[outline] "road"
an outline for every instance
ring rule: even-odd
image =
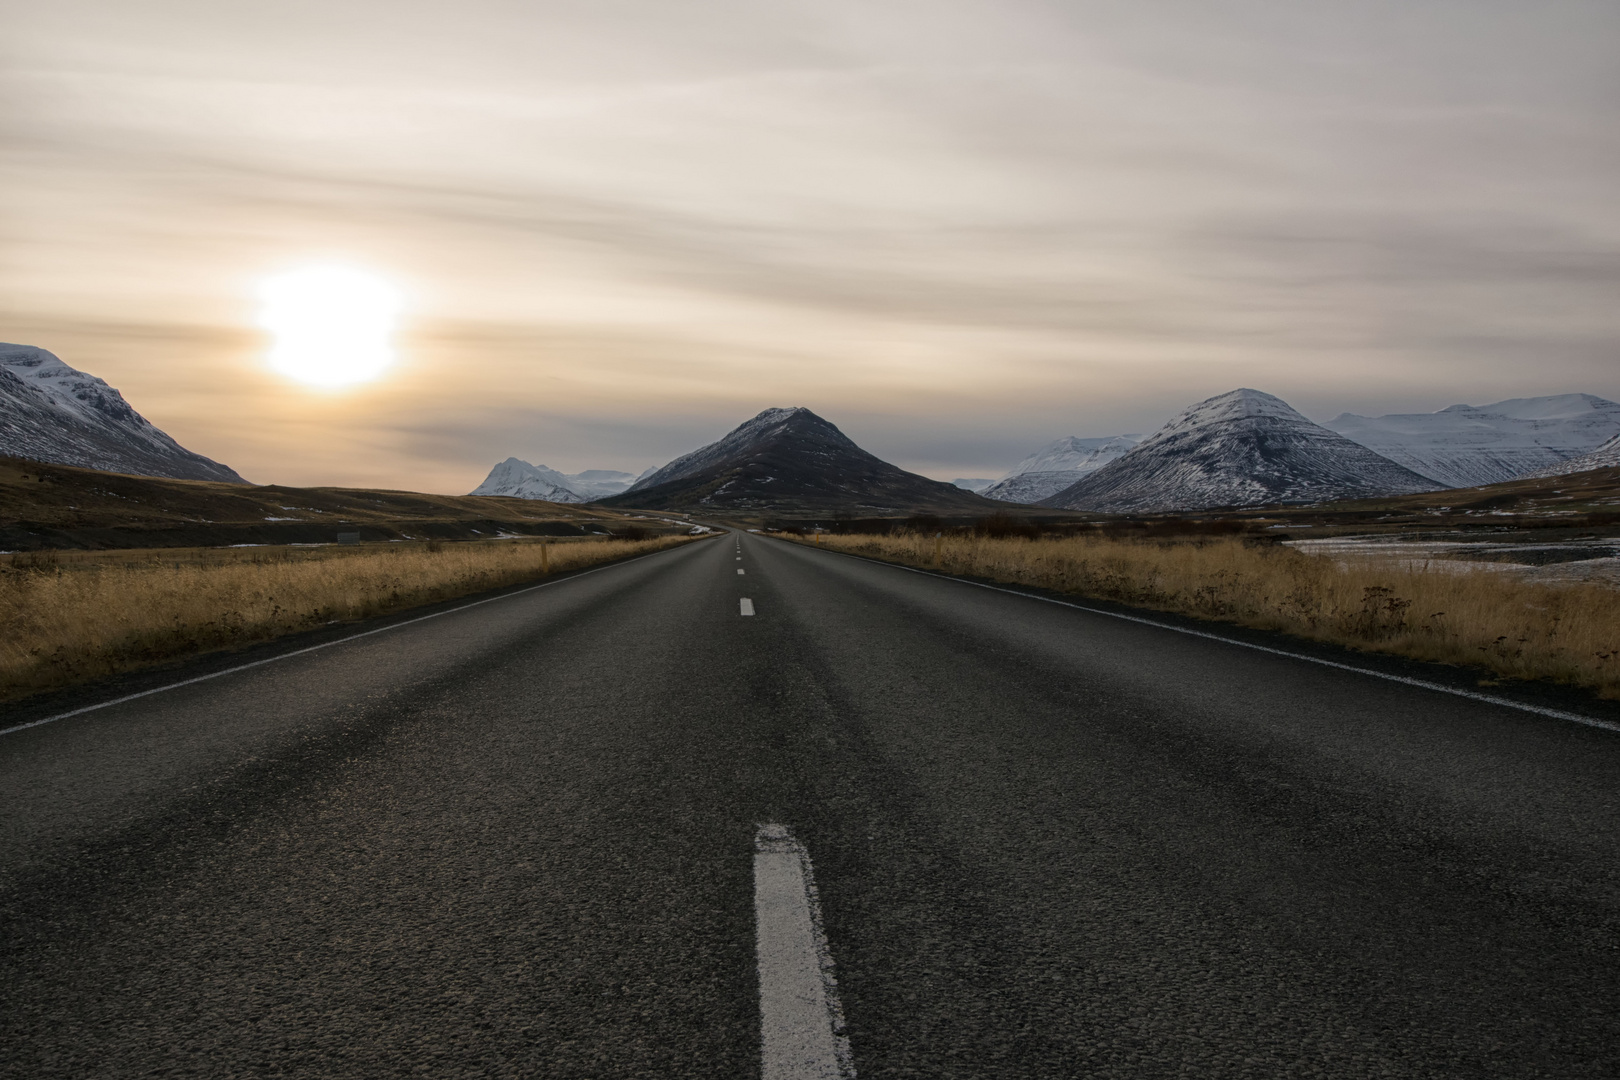
[[[855,1066],[861,1077],[1610,1077],[1620,1073],[1620,735],[746,534],[719,538],[1,737],[0,1071],[9,1076],[758,1077],[761,993],[755,971],[754,836],[763,822],[790,829],[812,864]]]

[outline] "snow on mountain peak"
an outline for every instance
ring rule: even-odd
[[[814,511],[839,514],[929,510],[982,511],[985,504],[976,496],[950,484],[907,472],[865,451],[829,421],[804,408],[775,408],[762,411],[711,443],[679,457],[607,503],[611,505],[656,509],[692,508]]]
[[[643,474],[628,490],[637,491],[694,476],[756,444],[764,443],[791,429],[801,428],[815,431],[817,435],[839,445],[856,450],[860,449],[834,426],[804,407],[768,408],[738,426],[718,440],[673,460],[650,475]]]
[[[1099,456],[1106,460],[1123,453],[1142,440],[1140,433],[1096,438],[1063,437],[1030,454],[1001,479],[1007,479],[1027,473],[1078,470],[1100,467]]]
[[[739,426],[739,430],[753,426],[766,426],[770,424],[790,419],[799,414],[810,412],[806,407],[773,407],[763,410],[752,419]]]
[[[576,503],[586,501],[581,493],[571,486],[566,476],[543,465],[536,466],[515,457],[509,457],[494,467],[484,481],[469,494],[474,495],[504,496],[560,502]]]
[[[1273,395],[1246,388],[1213,397],[1188,408],[1126,454],[1040,503],[1049,507],[1116,512],[1177,512],[1223,506],[1299,503],[1430,490],[1439,485],[1311,421]]]
[[[1151,442],[1177,434],[1220,423],[1262,418],[1283,420],[1309,424],[1313,423],[1277,396],[1247,388],[1240,388],[1205,400],[1187,408],[1172,418],[1145,442]]]
[[[118,392],[101,379],[73,368],[48,351],[34,346],[0,344],[0,366],[48,398],[58,408],[87,419],[110,420],[148,434],[157,429],[132,409]]]
[[[185,449],[140,414],[106,381],[72,367],[50,352],[34,346],[0,343],[0,453],[79,467],[152,476],[245,483],[231,468]]]
[[[510,457],[494,467],[483,482],[470,495],[504,496],[570,503],[587,502],[624,492],[635,479],[633,474],[616,470],[589,469],[575,474],[564,474],[543,465],[533,465],[515,457]]]
[[[1439,411],[1445,413],[1479,414],[1489,416],[1499,416],[1526,421],[1579,419],[1593,413],[1606,414],[1620,414],[1620,404],[1591,394],[1574,393],[1531,398],[1510,399],[1484,406],[1454,405]]]

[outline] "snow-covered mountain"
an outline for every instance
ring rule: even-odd
[[[1142,440],[1140,433],[1096,438],[1064,437],[1032,453],[997,482],[979,492],[987,497],[1014,503],[1036,503],[1065,489],[1083,477],[1122,456]]]
[[[1620,468],[1620,434],[1592,450],[1579,456],[1563,460],[1557,464],[1529,474],[1524,478],[1548,478],[1605,468]]]
[[[1591,450],[1620,433],[1620,404],[1589,394],[1570,394],[1509,400],[1482,406],[1455,405],[1434,413],[1389,415],[1371,418],[1345,413],[1323,425],[1394,461],[1450,487],[1469,487],[1501,482],[1551,467]]]
[[[511,456],[493,468],[485,480],[469,494],[506,496],[569,503],[589,502],[626,491],[637,478],[634,474],[613,470],[588,470],[575,474],[562,474],[543,465],[536,466]]]
[[[625,494],[605,500],[608,505],[655,509],[765,510],[821,513],[884,513],[919,510],[982,513],[990,503],[953,485],[909,473],[864,451],[834,425],[805,408],[767,409],[715,442],[680,457],[635,483]]]
[[[0,454],[103,471],[169,478],[248,483],[229,467],[187,450],[135,411],[118,392],[101,379],[73,368],[45,349],[30,346],[0,343]]]
[[[955,478],[950,482],[955,486],[976,493],[980,493],[997,482],[993,479],[985,478]]]
[[[1056,508],[1114,512],[1176,512],[1224,506],[1300,503],[1435,490],[1442,486],[1304,417],[1279,398],[1251,389],[1238,389],[1191,406],[1130,451],[1041,503]]]
[[[586,501],[585,497],[570,485],[566,476],[545,466],[536,466],[512,456],[495,465],[484,481],[468,494],[476,496],[506,496],[555,502],[576,503]]]
[[[629,488],[638,478],[636,474],[615,470],[591,469],[574,474],[565,474],[569,486],[591,500],[621,493]],[[654,470],[650,468],[641,475],[646,475]]]

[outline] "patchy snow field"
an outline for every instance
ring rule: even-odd
[[[1512,540],[1417,540],[1375,536],[1343,536],[1283,542],[1302,553],[1334,558],[1341,562],[1385,562],[1403,569],[1473,572],[1502,572],[1540,583],[1600,583],[1620,588],[1620,539],[1595,537],[1531,542]]]

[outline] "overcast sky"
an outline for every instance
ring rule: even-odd
[[[40,345],[108,381],[179,441],[261,482],[365,484],[462,493],[509,454],[567,471],[659,465],[769,406],[808,405],[878,455],[939,478],[997,475],[1053,437],[1150,431],[1181,406],[1242,385],[1277,393],[1316,420],[1580,390],[1620,399],[1620,4],[1549,2],[1083,2],[371,0],[0,0],[0,339]],[[326,260],[372,269],[406,291],[399,365],[377,382],[338,393],[303,388],[270,371],[255,314],[257,283],[276,271]]]

